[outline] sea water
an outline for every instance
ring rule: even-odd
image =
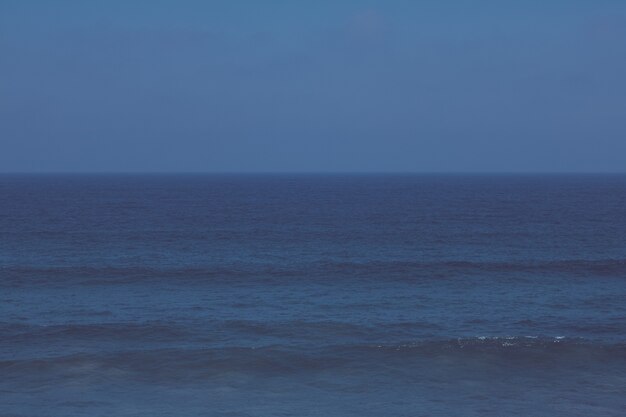
[[[0,175],[0,415],[4,417],[143,416],[626,416],[626,175],[260,175]]]

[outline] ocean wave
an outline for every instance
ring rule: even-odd
[[[573,259],[569,260],[539,261],[533,260],[509,262],[491,262],[456,260],[436,262],[408,261],[320,262],[284,265],[248,263],[186,267],[151,266],[107,267],[42,267],[8,266],[0,268],[0,285],[11,286],[19,286],[28,283],[60,283],[67,281],[93,285],[113,285],[156,280],[168,280],[196,282],[231,282],[239,280],[253,280],[257,282],[279,282],[283,279],[294,279],[306,278],[313,279],[366,278],[407,279],[438,278],[489,273],[507,274],[512,273],[536,273],[585,277],[590,276],[626,278],[626,259],[598,259],[592,260]]]
[[[259,336],[296,337],[300,338],[341,337],[352,337],[365,338],[383,334],[408,332],[417,330],[440,329],[438,325],[432,323],[420,321],[380,323],[370,325],[328,321],[311,321],[297,320],[273,322],[263,322],[247,320],[228,320],[220,324],[219,329],[238,332]]]
[[[538,261],[534,260],[510,262],[498,262],[490,261],[486,262],[476,261],[455,260],[438,262],[390,261],[351,262],[329,263],[324,266],[325,270],[348,271],[365,271],[369,273],[442,272],[494,272],[498,273],[515,272],[539,272],[560,273],[609,276],[618,275],[626,277],[626,259],[600,259],[592,260],[575,259],[571,260]]]
[[[266,344],[275,342],[297,346],[301,346],[314,343],[319,346],[334,340],[338,342],[377,340],[396,340],[413,336],[418,332],[436,330],[440,330],[439,326],[426,322],[411,322],[379,323],[375,325],[327,321],[310,321],[296,320],[269,322],[246,320],[203,320],[186,323],[158,321],[139,323],[112,323],[38,325],[30,324],[0,322],[0,337],[5,347],[18,346],[39,349],[53,349],[59,346],[71,347],[84,346],[85,342],[127,345],[133,343],[145,343],[151,346],[184,343],[197,346],[209,343],[213,346],[231,345],[235,343],[250,345]]]
[[[0,323],[0,336],[5,344],[12,343],[26,343],[30,341],[49,342],[56,340],[102,340],[113,341],[118,340],[126,342],[133,340],[140,341],[144,340],[159,341],[177,340],[190,334],[185,327],[167,323],[157,322],[151,322],[139,324],[129,323],[70,324],[50,325],[35,325],[12,323]]]
[[[372,370],[379,369],[414,370],[426,366],[481,366],[486,363],[495,366],[534,367],[559,366],[572,367],[606,365],[623,368],[626,373],[626,343],[610,344],[593,343],[585,340],[556,337],[528,337],[479,337],[393,344],[371,344],[327,346],[322,348],[292,349],[277,345],[259,348],[173,349],[130,351],[96,354],[83,354],[67,356],[0,361],[0,371],[5,378],[22,379],[29,376],[42,382],[42,378],[90,377],[97,376],[108,378],[122,375],[126,378],[134,378],[170,381],[174,380],[218,377],[225,374],[242,373],[272,376],[306,372],[318,372],[328,370]]]

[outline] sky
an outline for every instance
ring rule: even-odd
[[[626,172],[626,1],[598,0],[497,0],[280,1],[276,0],[106,0],[0,0],[0,172]]]

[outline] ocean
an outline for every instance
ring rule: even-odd
[[[142,175],[12,175],[0,175],[0,417],[146,416],[217,416],[221,417],[332,416],[626,416],[626,175]]]

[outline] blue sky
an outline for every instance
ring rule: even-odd
[[[146,1],[20,1],[0,0],[0,171],[130,171],[259,172],[270,171],[551,172],[626,171],[626,2],[620,1],[293,1]]]

